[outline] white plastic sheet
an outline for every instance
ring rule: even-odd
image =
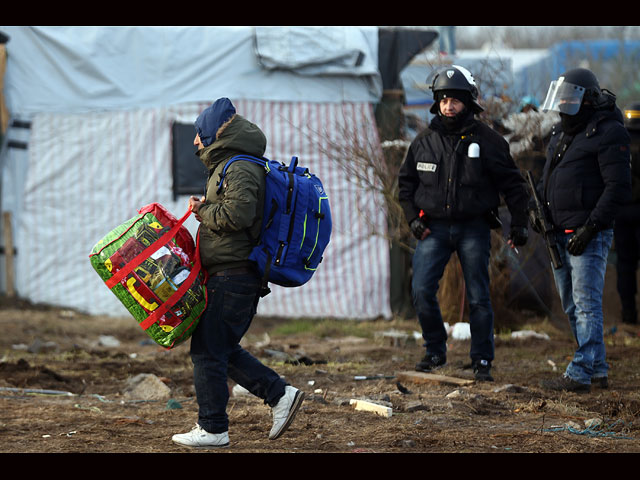
[[[272,286],[272,293],[261,301],[258,313],[266,315],[353,318],[390,317],[388,247],[385,239],[369,235],[370,221],[384,231],[386,223],[376,200],[343,177],[337,165],[323,154],[328,142],[345,142],[344,129],[376,142],[371,105],[381,97],[381,81],[377,68],[377,27],[334,27],[305,33],[294,27],[259,28],[260,50],[256,50],[256,30],[252,27],[44,27],[0,26],[9,37],[5,93],[12,120],[32,120],[31,129],[10,128],[10,138],[26,142],[29,150],[11,149],[3,160],[2,183],[2,210],[13,211],[16,258],[16,288],[18,295],[34,302],[75,308],[94,314],[127,314],[89,266],[88,255],[94,243],[109,230],[134,215],[139,207],[157,201],[179,216],[187,209],[186,196],[173,201],[171,171],[171,123],[177,121],[189,123],[212,101],[222,96],[231,97],[239,112],[262,127],[269,141],[267,157],[288,161],[293,154],[322,179],[330,195],[334,225],[332,240],[317,275],[305,286],[295,289]],[[290,50],[285,57],[274,54],[273,46],[285,37]],[[352,207],[362,203],[368,222],[360,223]],[[192,217],[186,225],[194,234],[197,226]]]
[[[38,114],[33,121],[22,210],[17,231],[17,289],[20,296],[38,302],[75,308],[94,314],[127,315],[125,310],[92,269],[88,257],[93,245],[112,228],[135,215],[137,209],[151,202],[159,202],[179,218],[187,210],[187,196],[173,200],[171,185],[171,125],[174,120],[194,119],[207,104],[192,104],[178,107],[84,114]],[[272,293],[260,301],[258,313],[266,316],[356,318],[390,317],[388,243],[383,237],[369,235],[371,222],[381,232],[385,232],[386,220],[375,195],[361,191],[323,151],[346,141],[345,132],[376,143],[372,107],[367,104],[322,104],[306,102],[260,102],[232,99],[239,113],[260,125],[268,139],[266,157],[287,162],[293,154],[323,181],[331,202],[333,226],[332,239],[317,273],[308,284],[297,288],[272,287]],[[185,225],[194,235],[198,224],[191,216]]]
[[[381,97],[381,80],[377,68],[377,29],[372,27],[345,27],[315,30],[316,43],[311,41],[314,36],[296,31],[289,35],[286,27],[260,29],[262,43],[271,44],[286,34],[288,47],[287,62],[299,63],[294,58],[300,55],[300,62],[307,63],[310,57],[316,57],[313,72],[308,71],[306,75],[293,74],[288,70],[269,70],[259,63],[255,48],[255,29],[251,27],[81,27],[26,27],[0,26],[0,30],[11,36],[7,45],[8,57],[5,91],[8,107],[14,116],[24,117],[43,112],[65,113],[155,107],[213,100],[222,97],[275,101],[350,102],[375,102]],[[341,36],[341,41],[333,43],[363,55],[360,64],[345,64],[337,71],[327,46]]]

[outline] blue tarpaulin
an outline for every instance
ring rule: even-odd
[[[624,95],[629,87],[637,81],[637,66],[640,62],[640,40],[591,40],[589,41],[570,41],[559,43],[550,48],[547,56],[523,68],[516,79],[518,83],[520,90],[541,100],[545,97],[550,82],[571,68],[582,67],[591,69],[598,77],[601,87],[612,89],[619,97]],[[625,72],[627,66],[633,66],[633,72]]]

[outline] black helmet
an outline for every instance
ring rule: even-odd
[[[634,102],[627,106],[624,110],[624,122],[627,129],[634,130],[640,130],[640,102]]]
[[[558,79],[551,82],[547,95],[541,109],[545,112],[551,110],[570,115],[576,115],[585,101],[591,104],[595,109],[599,109],[615,103],[615,96],[606,90],[601,89],[597,78],[593,72],[584,68],[576,68],[567,71],[558,77]]]
[[[451,65],[436,73],[430,87],[433,92],[434,99],[434,103],[430,110],[433,115],[437,113],[439,108],[437,98],[437,93],[446,90],[458,90],[468,92],[470,99],[470,107],[476,114],[485,110],[477,103],[478,91],[475,81],[472,75],[468,70],[461,66]]]
[[[599,90],[600,88],[599,82],[597,78],[593,72],[587,69],[583,68],[575,68],[565,72],[565,73],[561,75],[565,80],[566,82],[581,86],[586,89],[595,90]]]

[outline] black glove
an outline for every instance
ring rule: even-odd
[[[528,237],[528,231],[527,227],[512,226],[508,238],[513,246],[521,246],[526,244]]]
[[[419,240],[423,240],[429,234],[427,226],[419,216],[418,218],[414,219],[410,224],[410,228],[415,238]]]
[[[535,232],[540,234],[542,232],[542,228],[540,224],[540,222],[534,210],[530,209],[528,212],[529,218],[529,222],[532,228]]]
[[[571,255],[578,256],[582,254],[593,237],[596,235],[597,231],[595,224],[585,224],[579,228],[569,240],[567,244],[567,250]]]

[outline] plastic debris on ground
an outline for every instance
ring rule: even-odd
[[[459,322],[454,324],[452,328],[451,335],[453,339],[458,340],[467,340],[471,338],[470,324],[465,322]]]
[[[592,437],[603,437],[617,439],[633,439],[635,438],[620,434],[619,432],[607,431],[599,427],[605,427],[610,430],[621,422],[619,420],[609,425],[603,425],[603,422],[594,421],[590,422],[589,426],[583,428],[575,422],[568,422],[561,426],[553,426],[543,430],[546,432],[561,432],[565,431],[577,435],[584,435]]]
[[[511,338],[518,339],[528,339],[532,338],[539,339],[548,340],[551,338],[547,334],[543,333],[539,333],[531,330],[524,330],[520,331],[515,331],[511,333]]]

